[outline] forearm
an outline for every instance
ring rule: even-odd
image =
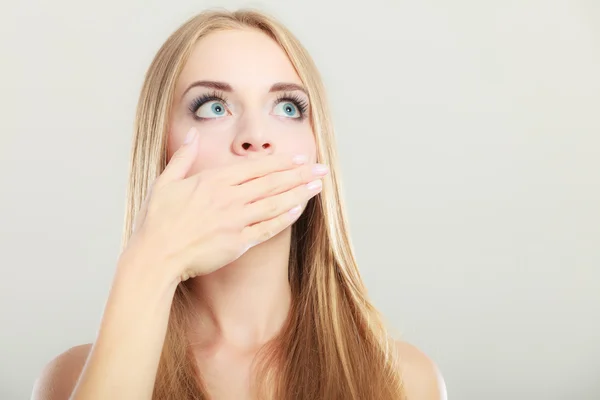
[[[126,259],[122,258],[119,262],[113,285],[105,308],[97,338],[77,385],[70,400],[121,399],[151,399],[158,366],[166,333],[171,305],[177,282],[162,275],[160,266],[152,265],[141,259]]]

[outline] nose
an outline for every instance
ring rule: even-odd
[[[255,122],[250,126],[248,126],[237,134],[233,143],[233,151],[237,154],[243,156],[254,155],[258,153],[261,153],[265,155],[274,153],[275,148],[274,143],[264,126]]]

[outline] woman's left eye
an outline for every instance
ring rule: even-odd
[[[275,113],[282,116],[294,118],[299,118],[302,116],[299,110],[297,105],[292,102],[288,101],[283,101],[278,103],[275,107]]]

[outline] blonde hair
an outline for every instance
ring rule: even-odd
[[[197,15],[186,22],[170,36],[159,50],[148,70],[139,99],[132,150],[123,247],[131,235],[135,218],[152,182],[163,170],[167,162],[167,132],[175,84],[195,44],[203,37],[218,30],[251,28],[260,30],[277,42],[286,53],[307,90],[310,101],[310,115],[317,146],[318,160],[330,166],[331,173],[320,196],[311,200],[302,216],[293,226],[289,268],[289,277],[293,298],[288,320],[278,336],[263,348],[256,359],[254,382],[255,398],[291,399],[390,400],[404,399],[402,383],[395,345],[379,314],[367,299],[366,290],[358,270],[348,231],[338,175],[333,130],[323,84],[317,69],[308,53],[294,35],[272,17],[254,10],[223,11],[210,9]],[[154,390],[153,399],[209,399],[208,394],[194,359],[186,334],[190,313],[189,290],[183,282],[176,291]]]

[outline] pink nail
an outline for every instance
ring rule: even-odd
[[[307,184],[307,189],[311,191],[318,190],[322,187],[322,181],[320,180],[316,180]]]
[[[289,212],[291,215],[295,215],[299,213],[301,210],[301,206],[299,205],[295,207],[290,210]]]
[[[313,173],[316,175],[326,175],[329,170],[327,166],[323,164],[316,164],[314,168],[313,169]]]

